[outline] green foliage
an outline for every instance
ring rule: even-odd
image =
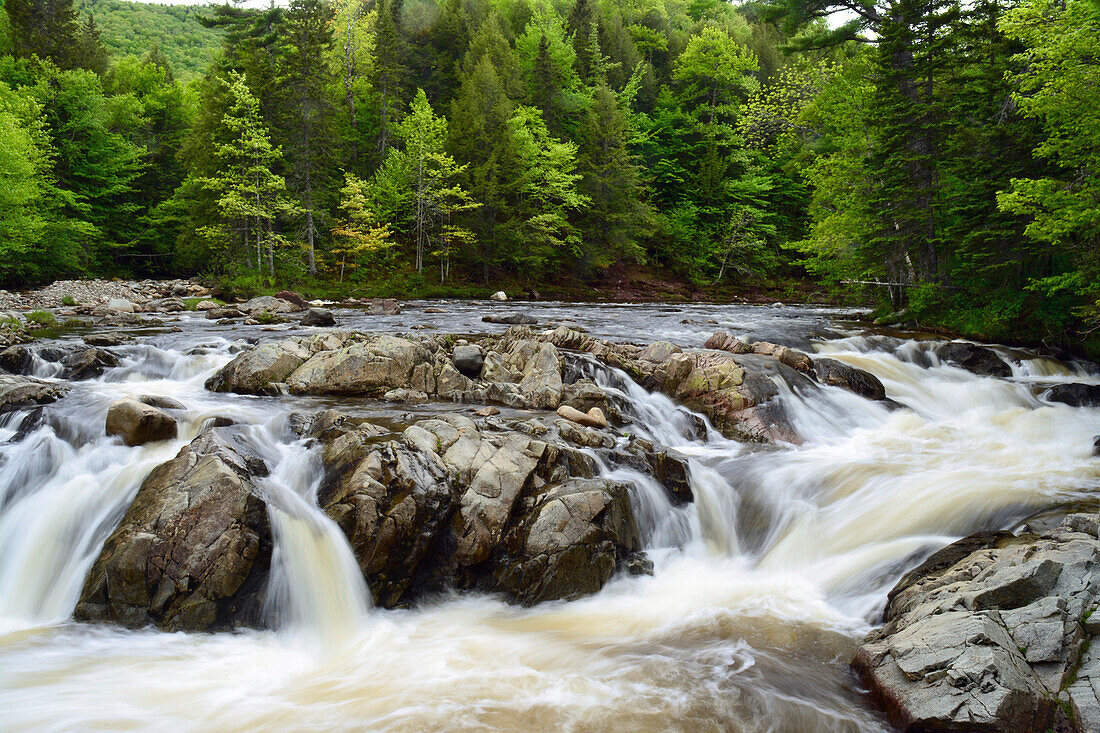
[[[82,9],[95,19],[103,45],[114,59],[119,60],[125,57],[143,57],[153,48],[159,49],[181,80],[188,81],[204,73],[219,50],[223,35],[221,29],[206,27],[201,21],[208,12],[200,5],[169,5],[121,0],[83,0]]]
[[[40,326],[52,326],[57,324],[56,318],[52,312],[38,309],[28,312],[25,316],[27,323],[34,324]]]
[[[71,307],[77,305],[77,301],[72,295],[66,295],[61,298],[62,305]]]

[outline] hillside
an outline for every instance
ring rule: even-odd
[[[114,57],[129,55],[142,56],[157,43],[171,61],[178,76],[185,81],[204,72],[221,43],[221,31],[205,28],[198,19],[210,11],[201,5],[165,5],[117,0],[85,0],[82,6],[83,13],[91,13],[102,34],[102,41]]]

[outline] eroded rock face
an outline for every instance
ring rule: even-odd
[[[107,620],[133,628],[151,624],[166,630],[203,630],[258,624],[271,553],[271,533],[266,509],[253,477],[267,473],[263,461],[248,448],[243,428],[229,427],[209,430],[180,451],[175,458],[151,471],[116,530],[109,536],[83,587],[75,617],[80,620]]]
[[[1062,705],[1082,712],[1076,715],[1076,731],[1096,730],[1095,723],[1082,724],[1093,711],[1100,712],[1094,687],[1069,683],[1080,679],[1081,655],[1094,631],[1084,620],[1096,608],[1100,592],[1100,546],[1095,515],[1070,515],[1058,529],[1039,536],[989,532],[971,536],[943,549],[902,580],[890,595],[882,628],[870,635],[851,663],[891,721],[906,731],[984,731],[1017,732],[1049,730],[1056,724],[1066,726]]]
[[[454,587],[505,593],[513,601],[529,604],[553,599],[574,598],[599,590],[618,567],[645,566],[627,487],[595,479],[600,467],[548,424],[536,419],[511,426],[492,420],[477,423],[464,416],[451,414],[413,424],[398,437],[381,441],[375,426],[322,421],[310,429],[325,441],[326,478],[320,493],[321,506],[347,534],[376,602],[385,606],[405,605],[425,591]],[[640,454],[657,451],[649,444],[633,446]],[[332,424],[317,434],[317,425]]]
[[[107,413],[105,429],[108,436],[119,436],[127,446],[136,446],[151,442],[175,438],[178,430],[176,421],[169,415],[157,407],[134,399],[123,399],[112,404]]]

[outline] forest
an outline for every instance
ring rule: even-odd
[[[202,68],[177,68],[153,33],[147,48],[104,42],[104,27],[117,39],[122,2],[75,7],[71,0],[6,0],[0,31],[0,283],[17,287],[74,275],[206,275],[253,287],[281,284],[369,288],[379,282],[399,283],[410,292],[450,292],[504,281],[532,286],[568,278],[583,281],[624,262],[707,289],[779,278],[810,280],[853,302],[874,303],[883,315],[962,335],[1100,353],[1100,4],[1095,0],[763,0],[738,5],[712,0],[303,0],[259,10],[232,3],[188,10],[186,18],[213,47]]]

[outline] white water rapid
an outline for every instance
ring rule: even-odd
[[[973,530],[1013,526],[1044,509],[1080,501],[1095,508],[1100,490],[1100,458],[1093,456],[1093,436],[1100,434],[1100,411],[1040,400],[1040,387],[1067,381],[1099,383],[1084,367],[1003,350],[1014,369],[1012,378],[979,377],[936,360],[930,342],[870,335],[831,322],[829,313],[794,309],[705,306],[673,314],[658,306],[553,306],[546,317],[574,318],[595,333],[643,341],[662,337],[695,347],[718,325],[682,326],[683,317],[718,321],[737,334],[786,334],[791,342],[879,376],[894,404],[870,401],[838,388],[778,382],[779,398],[803,443],[762,449],[727,440],[700,418],[609,368],[586,366],[635,421],[630,430],[688,456],[695,502],[675,507],[653,478],[628,469],[606,467],[608,475],[628,483],[654,575],[616,577],[596,596],[523,609],[480,594],[446,594],[407,610],[374,610],[350,549],[339,529],[316,508],[319,457],[286,427],[289,412],[322,410],[328,403],[290,397],[247,397],[207,393],[202,382],[232,357],[235,333],[184,315],[180,332],[152,332],[142,345],[120,347],[122,364],[40,411],[0,415],[0,731],[312,731],[884,731],[886,727],[864,701],[846,668],[849,656],[879,615],[887,592],[905,570],[930,552]],[[149,470],[172,457],[215,416],[246,424],[271,473],[262,480],[274,531],[273,578],[265,605],[273,630],[192,635],[74,623],[70,618],[87,571]],[[179,438],[132,449],[103,435],[107,405],[126,395],[159,395],[181,402]],[[401,409],[365,400],[341,408],[399,420]],[[464,309],[451,306],[447,330],[477,331]]]

